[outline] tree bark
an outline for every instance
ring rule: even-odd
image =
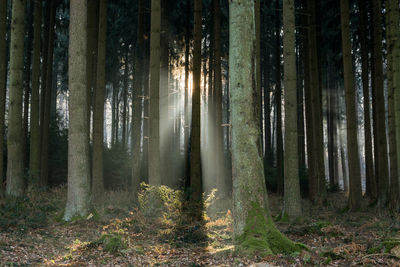
[[[105,77],[106,53],[107,23],[107,0],[100,0],[99,15],[98,36],[97,69],[94,105],[93,120],[93,145],[92,178],[92,195],[94,200],[99,200],[104,191],[103,170],[104,132],[104,111],[105,89],[106,84]]]
[[[69,128],[68,137],[69,141],[68,146],[68,191],[66,208],[63,219],[69,221],[76,216],[86,216],[89,210],[90,174],[89,151],[89,141],[87,132],[89,129],[87,118],[88,114],[87,103],[87,66],[86,62],[87,58],[87,1],[70,1],[70,23],[69,34],[70,38],[69,45],[69,87],[70,91],[69,98]]]
[[[149,113],[150,121],[149,153],[149,184],[154,185],[161,185],[160,162],[160,141],[159,100],[160,78],[160,41],[161,19],[161,5],[160,0],[152,0],[151,5],[151,21],[150,66],[150,115]]]
[[[200,143],[200,135],[201,127],[200,118],[201,114],[200,110],[201,98],[201,88],[200,84],[201,80],[201,49],[202,27],[202,0],[194,0],[194,30],[193,67],[193,81],[192,104],[191,151],[190,163],[191,167],[191,178],[192,200],[196,202],[200,202],[202,197],[202,181],[201,166]]]
[[[342,45],[343,53],[344,80],[346,96],[345,100],[346,104],[347,130],[347,140],[349,175],[349,207],[351,210],[355,210],[359,208],[361,203],[362,195],[359,153],[358,147],[357,132],[358,125],[357,120],[357,115],[355,99],[355,88],[352,64],[352,62],[350,32],[349,5],[349,0],[341,0],[340,4],[341,12]]]
[[[25,190],[24,173],[24,168],[23,164],[24,158],[22,149],[23,149],[22,140],[23,142],[22,113],[22,101],[23,85],[22,80],[24,60],[23,61],[24,49],[24,28],[25,6],[25,0],[13,0],[12,3],[11,41],[10,46],[10,88],[9,92],[8,133],[7,141],[8,145],[7,179],[6,195],[10,197],[19,197],[23,195]]]
[[[302,215],[299,178],[298,157],[297,105],[297,81],[295,45],[295,5],[294,0],[283,0],[283,27],[284,31],[283,42],[284,70],[285,102],[285,130],[284,169],[284,214],[287,214],[290,220],[298,218]]]

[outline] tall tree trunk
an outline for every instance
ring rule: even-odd
[[[41,125],[42,129],[41,154],[41,164],[40,171],[41,169],[40,183],[42,187],[46,187],[48,184],[49,176],[48,153],[49,140],[50,116],[52,87],[53,71],[53,59],[54,43],[55,31],[54,27],[55,23],[56,9],[55,0],[51,0],[50,12],[49,31],[48,46],[47,53],[48,51],[46,67],[42,69],[46,72],[46,84],[44,93],[45,95],[44,101],[43,124]]]
[[[34,31],[33,50],[32,73],[32,83],[31,106],[31,120],[30,125],[31,129],[30,150],[30,174],[34,183],[38,184],[40,165],[40,138],[39,115],[39,97],[40,75],[40,59],[41,37],[42,11],[42,1],[35,1],[34,16]]]
[[[271,66],[269,50],[268,49],[265,57],[264,68],[264,109],[265,131],[264,136],[265,156],[265,160],[267,164],[271,164],[272,162],[273,155],[272,151],[271,136],[271,118],[270,91],[271,93],[270,84],[270,76]]]
[[[97,69],[94,105],[93,120],[93,140],[92,183],[92,195],[94,200],[99,200],[104,191],[103,170],[104,133],[104,111],[105,89],[106,84],[105,77],[106,53],[107,22],[107,0],[101,0],[99,4],[99,17],[98,36]]]
[[[313,124],[312,128],[313,132],[312,144],[313,152],[312,158],[314,162],[312,172],[313,176],[310,176],[310,196],[313,201],[320,204],[323,202],[326,197],[325,178],[325,171],[323,151],[323,132],[321,103],[320,80],[318,57],[316,19],[316,0],[308,0],[307,5],[310,13],[309,20],[309,33],[308,31],[309,39],[309,57],[310,75],[311,97],[312,119],[311,123]]]
[[[304,89],[303,85],[304,79],[304,65],[303,58],[304,48],[301,47],[301,43],[297,46],[298,54],[297,59],[298,69],[302,78],[297,78],[297,119],[298,123],[297,127],[298,131],[298,141],[299,169],[303,173],[306,167],[305,158],[306,157],[305,150],[305,134],[304,127],[305,129],[304,120]],[[304,34],[301,38],[304,39]]]
[[[259,118],[254,107],[260,101],[254,96],[255,84],[254,70],[255,44],[256,37],[255,33],[254,2],[246,0],[231,0],[229,4],[230,37],[229,56],[229,79],[231,94],[232,146],[233,192],[233,220],[234,238],[237,244],[237,249],[246,251],[250,249],[245,243],[262,244],[254,249],[264,253],[278,253],[283,251],[290,252],[296,250],[294,244],[281,234],[272,221],[269,210],[264,175],[261,150],[258,146],[260,138]],[[282,245],[280,250],[269,242],[272,235]],[[256,228],[269,233],[261,236],[257,235]]]
[[[87,131],[89,131],[89,126],[87,122],[88,111],[87,106],[87,77],[86,73],[87,69],[87,30],[86,26],[87,20],[87,5],[86,1],[70,1],[70,17],[69,34],[70,38],[69,45],[69,86],[70,90],[69,99],[69,114],[68,151],[68,190],[67,203],[63,219],[68,222],[75,216],[86,216],[89,210],[90,174],[89,151],[89,141]]]
[[[336,111],[336,93],[337,89],[335,85],[335,81],[332,76],[333,71],[330,63],[328,63],[328,75],[326,83],[327,85],[327,122],[328,144],[328,156],[329,182],[329,186],[331,190],[338,190],[338,182],[336,170],[337,159],[336,154],[337,147],[336,146],[336,116],[337,118]]]
[[[24,62],[23,58],[24,50],[24,26],[25,4],[25,0],[13,0],[12,3],[11,41],[10,46],[10,84],[9,97],[8,128],[8,135],[7,139],[8,147],[7,176],[7,180],[6,195],[12,197],[18,197],[23,195],[25,189],[23,160],[24,160],[22,143],[23,139],[22,118],[22,104],[23,84],[21,78],[23,74],[23,66]]]
[[[160,123],[159,100],[160,78],[160,40],[161,18],[161,5],[160,0],[152,0],[151,5],[151,21],[150,66],[150,127],[149,150],[149,183],[152,185],[161,185],[160,162]]]
[[[385,108],[383,72],[382,51],[383,50],[382,43],[382,25],[381,0],[372,0],[372,5],[373,13],[372,11],[373,41],[373,51],[372,56],[374,72],[372,79],[374,79],[374,88],[376,103],[376,109],[373,111],[376,112],[376,124],[378,131],[374,131],[374,138],[377,138],[377,158],[379,158],[375,167],[377,170],[376,176],[378,179],[378,204],[381,208],[386,205],[388,200],[389,188],[388,159],[386,131]]]
[[[7,68],[7,53],[6,49],[7,45],[6,43],[7,23],[7,1],[0,1],[0,198],[4,198],[4,184],[3,179],[4,181],[4,165],[3,161],[4,153],[4,140],[5,108],[6,92],[7,74],[6,76]]]
[[[390,206],[393,211],[399,211],[400,205],[399,173],[400,161],[400,127],[399,129],[400,121],[400,111],[399,107],[400,103],[399,93],[400,87],[400,33],[399,20],[400,14],[397,1],[387,1],[387,15],[388,49],[389,77],[391,77],[391,81],[388,85],[389,95],[389,129],[390,151]]]
[[[26,16],[26,25],[25,25],[27,37],[26,40],[25,58],[24,81],[24,93],[23,116],[23,146],[22,150],[24,154],[24,169],[28,168],[29,162],[28,164],[28,159],[29,153],[27,153],[28,138],[29,126],[29,108],[31,89],[31,68],[32,58],[33,36],[33,13],[34,3],[29,1],[28,6],[28,13]]]
[[[365,167],[366,189],[366,194],[371,200],[376,199],[377,195],[376,180],[374,176],[374,172],[372,148],[371,126],[370,109],[369,79],[369,71],[367,37],[367,10],[365,6],[365,1],[358,0],[358,4],[360,11],[360,34],[361,54],[362,76],[362,80],[364,104],[364,125],[365,147]]]
[[[139,0],[138,5],[138,17],[137,26],[138,24],[136,39],[137,37],[136,44],[135,69],[135,75],[133,91],[132,98],[133,96],[133,111],[131,145],[132,143],[132,163],[131,190],[135,199],[137,198],[137,194],[139,189],[140,179],[140,147],[141,121],[141,102],[140,95],[143,89],[143,78],[144,56],[144,24],[145,0]]]
[[[216,170],[217,188],[222,196],[226,196],[226,185],[224,171],[224,162],[223,139],[222,116],[222,87],[221,64],[221,23],[220,0],[213,0],[214,4],[214,79],[215,101],[215,140]]]
[[[358,209],[361,203],[362,195],[360,167],[357,133],[358,126],[357,119],[357,115],[355,99],[355,88],[352,64],[352,62],[350,32],[349,5],[349,0],[340,0],[341,15],[342,43],[343,55],[344,79],[346,98],[347,136],[347,141],[349,168],[349,208],[352,210]]]
[[[191,167],[191,180],[192,197],[193,201],[197,202],[201,201],[202,191],[201,157],[200,152],[200,135],[201,127],[200,118],[201,114],[200,110],[201,94],[201,88],[200,84],[201,80],[201,50],[202,28],[202,0],[194,0],[194,31],[193,68],[193,81],[192,104],[191,151],[190,163]]]
[[[276,8],[275,13],[275,73],[276,77],[275,96],[275,107],[277,116],[276,129],[276,151],[277,173],[277,190],[278,194],[283,194],[284,187],[283,150],[282,124],[281,99],[282,92],[281,83],[281,45],[280,36],[281,28],[279,10],[279,0],[276,0],[275,5]]]
[[[297,85],[296,74],[297,76],[296,67],[295,40],[295,31],[293,30],[295,27],[295,5],[294,0],[283,0],[283,27],[284,31],[283,42],[284,69],[285,103],[285,130],[284,169],[284,213],[288,215],[290,220],[296,219],[302,215],[301,207],[300,186],[299,182],[298,153],[297,110],[297,96],[296,91]]]

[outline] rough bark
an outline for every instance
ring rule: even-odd
[[[132,147],[132,162],[131,191],[135,199],[137,198],[137,193],[139,188],[140,180],[140,147],[141,121],[141,102],[140,95],[143,89],[143,78],[144,56],[144,18],[145,0],[139,0],[138,5],[138,19],[137,26],[138,24],[137,32],[135,64],[135,75],[133,91],[133,108],[132,131],[131,141]]]
[[[106,53],[107,22],[107,0],[101,0],[99,4],[99,17],[97,55],[97,63],[95,95],[94,103],[93,122],[93,145],[92,178],[92,195],[94,200],[98,200],[102,195],[104,191],[103,170],[104,133],[104,111],[105,89],[106,84],[105,77]]]
[[[7,51],[6,52],[7,43],[6,45],[7,22],[7,1],[0,1],[0,198],[4,198],[4,175],[3,177],[4,169],[3,159],[4,155],[4,137],[5,111],[6,89],[6,85],[7,77],[6,73],[7,69],[7,62],[6,57]]]
[[[194,0],[194,31],[193,33],[194,37],[193,60],[193,81],[192,104],[191,150],[190,161],[191,170],[190,177],[191,177],[190,181],[192,192],[192,200],[196,202],[201,201],[202,193],[202,181],[201,166],[200,143],[200,135],[201,127],[200,120],[201,88],[200,84],[201,80],[201,49],[202,27],[202,0]]]
[[[295,42],[295,5],[294,0],[283,0],[283,30],[284,28],[283,43],[284,71],[284,79],[285,95],[284,99],[285,111],[285,130],[284,169],[284,214],[287,214],[290,220],[296,219],[302,215],[301,205],[298,160],[298,143],[297,120],[297,94],[296,65]]]
[[[150,126],[149,149],[148,161],[149,165],[149,184],[154,185],[161,185],[160,162],[160,143],[159,100],[160,78],[160,40],[161,18],[161,5],[160,0],[152,0],[151,5],[151,21],[150,54],[150,115],[149,113],[150,121],[149,126]]]
[[[23,195],[25,189],[23,160],[24,161],[22,141],[23,141],[22,114],[22,101],[23,85],[22,80],[24,59],[23,61],[24,47],[24,24],[25,4],[25,0],[13,0],[12,3],[11,41],[10,46],[10,84],[9,95],[8,132],[7,143],[8,147],[7,178],[6,195],[10,197],[18,197]]]
[[[69,98],[69,128],[68,137],[69,141],[68,146],[68,191],[66,208],[63,219],[68,222],[77,216],[86,216],[89,211],[90,173],[89,152],[89,141],[87,132],[89,129],[87,118],[88,114],[87,103],[87,67],[86,63],[87,57],[87,1],[70,1],[70,17],[69,34],[70,38],[69,45],[69,87],[70,91]]]
[[[349,7],[349,0],[340,0],[341,16],[341,21],[342,43],[343,55],[344,77],[344,81],[346,97],[345,96],[346,107],[347,129],[347,142],[349,173],[349,208],[352,210],[358,209],[361,203],[362,195],[359,154],[357,135],[357,121],[355,97],[355,90],[354,77],[352,65],[350,30]]]
[[[255,253],[263,255],[275,253],[289,253],[296,250],[295,245],[277,230],[271,218],[269,210],[264,175],[262,157],[259,146],[260,133],[259,124],[255,106],[259,100],[254,97],[255,83],[255,35],[254,2],[246,0],[231,0],[229,4],[230,37],[229,56],[229,73],[232,132],[233,207],[233,220],[234,238],[238,249],[244,252]]]
[[[382,31],[382,25],[381,0],[372,0],[372,6],[373,48],[372,58],[374,71],[372,79],[374,79],[374,97],[376,101],[376,108],[374,111],[376,114],[376,126],[379,131],[374,131],[374,138],[377,138],[377,163],[375,167],[377,171],[376,173],[378,188],[378,205],[381,207],[386,205],[388,200],[389,192],[388,156],[387,145],[386,131],[385,108],[384,90],[383,71],[383,60]]]

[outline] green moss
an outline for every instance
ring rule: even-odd
[[[244,232],[238,239],[237,249],[242,253],[254,255],[255,254],[262,256],[281,253],[286,254],[290,254],[297,251],[301,251],[301,247],[290,240],[280,232],[270,218],[266,219],[265,216],[266,212],[258,203],[252,202],[252,209],[249,211]]]
[[[128,246],[127,245],[121,234],[117,232],[112,232],[114,233],[104,234],[99,239],[98,243],[102,243],[104,246],[104,251],[106,251],[112,253],[116,253],[126,248]]]

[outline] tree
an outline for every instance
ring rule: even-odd
[[[301,205],[298,160],[298,143],[297,120],[297,92],[296,88],[297,84],[296,75],[295,33],[295,5],[294,0],[283,0],[283,27],[284,31],[283,40],[284,71],[285,103],[285,130],[284,169],[284,212],[288,215],[291,220],[301,216]]]
[[[386,205],[388,200],[389,192],[388,156],[387,148],[385,108],[383,72],[382,43],[382,25],[381,0],[372,0],[372,38],[373,42],[372,49],[373,75],[372,74],[373,83],[373,97],[375,100],[375,105],[372,107],[376,117],[376,127],[374,130],[374,139],[376,139],[375,169],[378,187],[378,205],[382,207]]]
[[[361,202],[362,196],[361,182],[359,154],[358,150],[357,129],[356,103],[355,102],[355,88],[352,64],[350,32],[349,7],[349,0],[340,0],[341,16],[342,42],[343,55],[344,79],[346,98],[347,132],[347,139],[349,174],[349,208],[352,210],[359,208]]]
[[[200,150],[200,113],[201,89],[200,85],[201,79],[201,49],[202,27],[202,0],[194,0],[194,31],[193,33],[194,37],[193,60],[193,81],[192,104],[192,116],[191,139],[191,155],[190,162],[191,170],[190,177],[192,193],[192,199],[195,201],[201,201],[202,191],[201,159]]]
[[[12,0],[11,42],[10,47],[10,88],[9,93],[8,134],[7,140],[8,146],[7,177],[6,195],[13,197],[18,197],[23,195],[25,189],[24,174],[24,162],[22,142],[23,140],[22,115],[22,100],[23,86],[22,82],[23,66],[24,62],[23,58],[24,46],[24,24],[25,4],[25,0]]]
[[[137,196],[138,187],[140,182],[140,126],[141,111],[140,107],[141,103],[140,98],[140,94],[142,91],[143,79],[144,51],[144,24],[145,0],[139,0],[138,5],[138,11],[137,34],[135,64],[135,75],[133,91],[133,109],[132,132],[131,140],[132,146],[132,166],[131,189],[135,199]]]
[[[105,86],[105,71],[106,49],[107,25],[107,0],[100,1],[99,14],[98,39],[98,43],[96,81],[93,118],[93,160],[92,164],[93,168],[92,175],[92,195],[95,200],[102,196],[104,190],[103,173],[104,130],[104,108]]]
[[[64,221],[69,221],[75,216],[86,216],[89,210],[90,174],[89,151],[89,143],[87,131],[89,131],[89,126],[87,120],[87,74],[86,75],[87,67],[86,63],[87,57],[87,2],[83,0],[78,1],[70,1],[69,56],[69,103],[68,162],[68,189],[67,202],[64,217]]]
[[[3,179],[4,168],[3,164],[4,138],[5,111],[6,89],[6,85],[7,75],[6,77],[7,66],[6,53],[7,55],[6,46],[7,20],[7,1],[0,1],[0,198],[4,198],[4,186]]]
[[[273,222],[269,211],[261,151],[258,146],[260,142],[257,113],[254,107],[260,101],[254,96],[255,82],[254,78],[255,34],[255,25],[254,2],[246,0],[231,0],[229,4],[230,37],[229,56],[229,79],[231,95],[232,151],[233,195],[233,225],[235,242],[239,250],[242,250],[264,254],[279,253],[284,252],[289,253],[297,250],[296,246],[279,232]]]
[[[369,81],[369,77],[368,69],[369,71],[368,57],[367,34],[367,12],[364,1],[359,0],[358,5],[360,9],[360,35],[361,53],[362,75],[363,96],[364,100],[364,124],[365,146],[365,163],[366,185],[366,195],[372,199],[376,199],[377,194],[376,189],[376,180],[374,176],[373,167],[374,169],[373,162],[371,130],[370,107]]]
[[[41,37],[42,11],[42,1],[35,1],[34,14],[34,25],[33,48],[32,71],[32,82],[31,105],[31,117],[30,126],[31,130],[30,149],[30,165],[29,163],[30,174],[35,182],[38,182],[40,171],[40,138],[39,115],[39,97],[40,75],[40,59]]]
[[[152,0],[151,5],[151,25],[150,48],[150,112],[149,116],[150,118],[150,126],[149,153],[148,155],[149,159],[149,183],[152,185],[161,185],[160,162],[160,143],[159,100],[160,78],[160,39],[161,17],[161,5],[160,0]]]

